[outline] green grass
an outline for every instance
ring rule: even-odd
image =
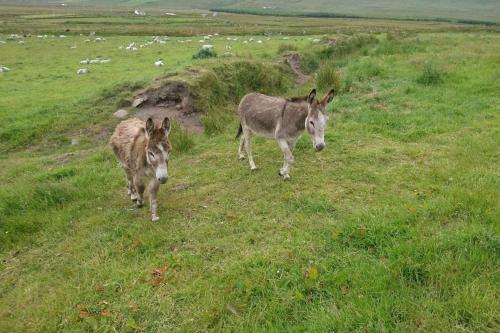
[[[180,2],[176,0],[98,0],[71,0],[66,2],[71,5],[64,10],[69,11],[75,6],[111,6],[116,8],[118,6],[132,8],[142,7],[150,14],[159,11],[159,8],[166,10],[179,9],[212,9],[216,11],[230,11],[238,13],[248,13],[262,15],[307,15],[337,17],[370,17],[418,19],[463,20],[471,23],[478,22],[493,22],[500,23],[500,10],[495,0],[476,0],[472,1],[462,0],[457,1],[449,0],[434,1],[426,0],[410,0],[406,1],[390,0],[323,0],[297,1],[275,0],[271,1],[265,0],[189,0]],[[25,0],[24,3],[39,4],[54,3],[47,0]],[[5,0],[6,3],[19,3],[19,1]]]
[[[237,161],[235,103],[248,88],[283,95],[306,95],[314,81],[303,87],[293,88],[287,72],[269,64],[283,40],[277,37],[260,44],[242,44],[249,36],[243,36],[232,46],[237,59],[191,60],[201,43],[179,43],[177,39],[130,54],[117,46],[151,37],[108,36],[104,44],[85,44],[82,37],[43,40],[31,39],[23,46],[11,41],[1,47],[2,64],[12,69],[0,77],[0,132],[2,136],[0,164],[0,332],[107,331],[131,332],[136,331],[298,331],[493,332],[498,330],[499,196],[498,148],[499,132],[500,49],[499,36],[493,32],[447,32],[376,35],[378,42],[362,43],[348,51],[328,51],[324,46],[312,45],[307,35],[287,40],[322,66],[332,60],[345,90],[334,99],[324,152],[314,153],[307,135],[298,140],[291,182],[284,182],[277,175],[283,156],[274,140],[254,139],[254,155],[259,171],[251,172],[247,162]],[[125,178],[106,142],[117,121],[110,115],[136,88],[148,85],[154,77],[173,71],[181,72],[188,66],[206,69],[197,89],[214,119],[224,118],[223,126],[205,135],[186,135],[178,131],[169,165],[170,181],[159,190],[160,222],[150,223],[147,208],[137,210],[125,195]],[[100,56],[113,58],[112,64],[96,66],[90,75],[77,77],[78,59]],[[424,85],[416,82],[429,61],[445,75],[442,84]],[[211,42],[220,51],[227,43],[223,36]],[[167,65],[159,70],[151,64],[161,56]],[[165,267],[162,280],[150,272]],[[70,145],[70,138],[79,138],[80,144]]]

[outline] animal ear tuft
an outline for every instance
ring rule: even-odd
[[[312,104],[314,102],[316,95],[316,89],[313,89],[308,96],[307,100],[309,104]]]
[[[325,98],[326,104],[327,104],[333,101],[333,99],[335,95],[335,90],[333,89],[332,88],[328,94],[327,94]]]
[[[162,128],[165,132],[166,136],[170,131],[171,127],[171,122],[169,116],[165,117],[162,123]]]
[[[152,118],[151,117],[147,119],[146,124],[146,131],[150,136],[154,131],[155,126]]]

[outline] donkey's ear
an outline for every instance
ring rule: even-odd
[[[147,119],[146,124],[146,132],[149,134],[147,135],[152,135],[154,131],[155,126],[152,118],[151,117]]]
[[[309,104],[312,104],[314,102],[316,95],[316,89],[313,89],[308,96],[307,100]]]
[[[333,89],[331,89],[329,93],[325,96],[324,100],[323,100],[325,105],[330,103],[332,102],[335,95],[335,90]]]
[[[162,123],[162,128],[164,131],[166,136],[167,135],[168,135],[170,131],[171,127],[171,122],[169,117],[165,117]]]

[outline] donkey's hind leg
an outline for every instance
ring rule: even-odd
[[[238,152],[239,158],[240,160],[244,160],[245,156],[244,155],[243,150],[245,146],[245,140],[244,135],[240,137],[240,142]]]
[[[243,128],[244,143],[246,150],[250,166],[252,171],[255,171],[257,168],[255,164],[253,159],[252,152],[251,135],[252,137],[251,131],[247,128]]]

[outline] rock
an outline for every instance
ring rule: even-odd
[[[139,106],[144,103],[147,99],[142,97],[138,97],[140,98],[137,98],[133,101],[132,106],[133,108],[134,106],[134,108]]]
[[[176,108],[178,110],[182,109],[182,107],[179,103],[178,105],[177,103]]]
[[[128,111],[124,109],[121,109],[112,114],[116,117],[122,119],[127,117],[128,115]]]
[[[178,184],[174,189],[174,191],[179,192],[186,190],[187,186],[186,184],[180,183],[182,184]]]
[[[73,138],[71,141],[71,145],[78,145],[80,142],[81,141],[77,138]]]

